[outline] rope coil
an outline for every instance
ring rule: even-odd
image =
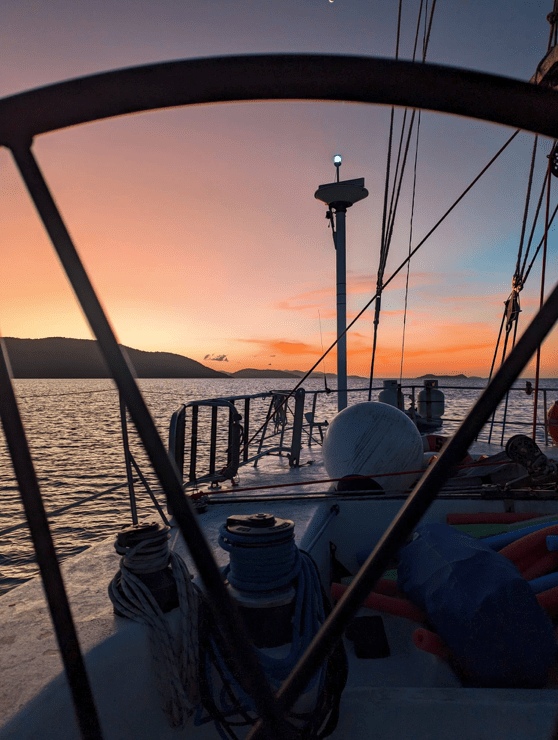
[[[197,673],[198,653],[198,627],[199,595],[192,582],[192,576],[183,560],[175,553],[168,551],[169,528],[155,524],[132,527],[119,533],[115,548],[122,556],[119,571],[109,585],[109,596],[118,614],[147,625],[155,678],[163,703],[163,709],[173,727],[183,728],[192,716],[199,701]],[[151,591],[141,579],[141,575],[150,574],[166,569],[170,565],[176,585],[179,608],[178,628],[175,632]],[[135,529],[127,543],[124,535]],[[139,543],[134,541],[138,536],[142,538]]]
[[[170,527],[162,527],[159,532],[141,541],[136,545],[132,547],[122,544],[119,537],[115,544],[115,549],[117,553],[123,556],[121,562],[127,570],[133,573],[148,573],[160,571],[168,566],[170,555],[167,544],[169,537]]]

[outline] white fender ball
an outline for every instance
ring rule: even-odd
[[[400,410],[387,404],[376,402],[363,402],[345,408],[335,416],[328,428],[322,448],[324,462],[328,475],[332,478],[339,478],[349,475],[363,475],[374,477],[374,474],[421,470],[423,462],[423,443],[420,433],[412,421]],[[408,489],[418,478],[421,474],[380,477],[375,481],[386,491]]]

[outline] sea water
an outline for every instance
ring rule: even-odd
[[[109,379],[63,380],[15,380],[15,390],[59,558],[65,559],[116,532],[121,524],[131,524],[122,442],[118,395]],[[145,379],[138,382],[163,440],[167,445],[169,423],[173,412],[182,404],[192,400],[292,389],[295,380],[281,379]],[[0,594],[36,575],[37,571],[17,486],[3,435],[0,428]],[[446,411],[441,434],[451,434],[484,387],[486,381],[456,380],[440,381],[446,397]],[[515,384],[516,391],[510,394],[504,440],[517,433],[531,434],[534,398],[524,393],[525,379]],[[156,488],[157,482],[134,431],[130,429],[130,442],[132,451],[149,482]],[[318,395],[316,421],[333,418],[337,405],[336,393]],[[138,486],[138,513],[140,520],[158,519],[157,514],[147,494]],[[349,394],[349,404],[367,400],[367,381],[350,380],[349,387],[364,389]],[[305,411],[311,411],[312,390],[324,390],[324,379],[312,379],[303,383],[307,394]],[[545,380],[540,387],[547,389],[548,406],[558,399],[558,380]],[[266,401],[251,417],[251,431],[265,418]],[[492,441],[500,443],[502,407],[496,418]],[[200,469],[209,447],[205,439],[200,445]],[[403,380],[404,385],[414,384],[416,397],[422,386],[421,380]],[[544,411],[542,393],[539,399],[539,418],[542,422]],[[381,381],[376,381],[371,400],[376,400]],[[542,423],[538,435],[538,443],[545,443]],[[407,387],[405,406],[409,405],[412,391]],[[486,440],[488,432],[486,428],[481,438]]]

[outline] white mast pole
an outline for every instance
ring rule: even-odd
[[[336,295],[337,317],[337,377],[338,399],[338,411],[347,407],[347,337],[345,333],[346,327],[346,208],[341,208],[336,210],[336,231],[335,235],[336,257]]]
[[[346,209],[369,195],[364,185],[364,178],[343,181],[339,181],[339,170],[342,160],[340,155],[335,155],[333,159],[336,169],[336,181],[329,184],[321,185],[315,193],[315,197],[328,205],[330,210],[327,214],[333,228],[333,216],[331,211],[335,211],[335,224],[334,239],[336,251],[336,294],[337,316],[337,370],[338,412],[347,407],[347,355],[346,322]]]

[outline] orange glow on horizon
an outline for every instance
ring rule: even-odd
[[[82,127],[38,139],[37,156],[88,271],[122,343],[138,349],[179,353],[219,370],[232,371],[244,368],[308,371],[335,338],[335,254],[321,205],[312,198],[316,186],[328,179],[330,137],[325,115],[363,117],[360,107],[333,108],[324,104],[265,104],[256,109],[246,105],[164,112]],[[509,259],[485,264],[473,255],[484,246],[474,220],[468,243],[459,226],[446,228],[418,255],[411,268],[403,373],[408,378],[428,373],[488,376],[504,302],[509,292]],[[1,243],[4,258],[2,290],[0,294],[0,327],[4,336],[36,337],[59,336],[90,338],[90,332],[7,151],[0,152],[3,193],[0,199]],[[375,243],[381,222],[380,201],[371,197],[351,210],[348,224],[347,319],[351,322],[375,291]],[[400,371],[406,273],[403,269],[383,292],[375,377],[398,377]],[[366,377],[369,373],[374,309],[372,305],[348,336],[348,372]],[[359,152],[368,140],[364,136],[353,146],[353,163],[347,166],[347,177],[363,172],[371,189],[381,189],[381,167],[361,166]],[[543,375],[558,376],[558,342],[555,332],[543,349]],[[422,207],[423,232],[444,209],[432,196]],[[405,238],[397,238],[386,274],[387,278],[407,253]],[[522,295],[522,327],[533,314],[539,299]],[[325,359],[326,372],[336,372],[336,350]],[[463,254],[470,241],[473,267],[464,267]],[[177,143],[175,151],[159,144],[159,134]],[[375,112],[368,124],[384,123],[385,111]],[[291,151],[296,151],[298,170],[293,180]],[[460,183],[445,183],[459,193]],[[452,198],[438,194],[444,204]]]

